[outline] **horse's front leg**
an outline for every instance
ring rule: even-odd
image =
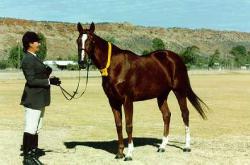
[[[118,138],[118,153],[116,155],[115,159],[120,159],[124,157],[123,151],[124,149],[123,135],[122,130],[122,117],[121,104],[118,103],[118,102],[111,100],[109,101],[112,109],[112,113],[113,111],[116,127]]]
[[[132,123],[133,117],[133,103],[130,99],[126,98],[124,103],[124,107],[126,123],[126,130],[128,137],[128,149],[127,153],[125,157],[125,161],[132,160],[132,153],[134,149],[133,141],[132,138],[133,122]]]

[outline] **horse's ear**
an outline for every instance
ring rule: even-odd
[[[89,28],[90,32],[90,33],[94,33],[95,29],[95,24],[92,22],[90,26],[90,30]]]
[[[83,28],[80,22],[78,22],[77,27],[79,33],[83,33]]]

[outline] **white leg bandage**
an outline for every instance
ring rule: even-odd
[[[159,148],[164,149],[165,149],[165,148],[168,143],[168,139],[169,141],[168,137],[167,135],[167,137],[163,137],[162,140],[162,142]]]
[[[126,156],[127,157],[132,157],[132,155],[134,148],[133,141],[130,141],[132,142],[128,144],[128,150]]]
[[[35,134],[37,133],[39,123],[41,122],[39,122],[42,112],[43,111],[44,111],[44,109],[42,110],[38,110],[32,109],[25,107],[25,119],[24,132],[26,132],[34,135]],[[39,126],[42,127],[42,126],[43,125]]]
[[[190,132],[189,127],[186,126],[185,129],[186,137],[185,148],[190,148],[190,143],[191,139],[190,136]]]

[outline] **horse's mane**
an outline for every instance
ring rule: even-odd
[[[113,53],[118,53],[125,52],[131,54],[129,55],[141,56],[137,54],[136,54],[133,52],[129,50],[123,49],[120,48],[113,43],[111,41],[112,45],[112,49]],[[98,44],[103,46],[102,49],[106,49],[103,47],[107,45],[106,44],[102,44],[102,43],[106,43],[109,42],[99,36],[95,34],[93,35],[94,37],[95,42],[99,43]]]
[[[99,43],[99,44],[106,43],[109,42],[99,36],[95,34],[94,35],[95,41]],[[112,49],[119,50],[123,50],[117,46],[113,43],[112,44]],[[106,45],[107,44],[105,44],[105,45]]]

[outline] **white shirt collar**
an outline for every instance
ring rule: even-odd
[[[35,53],[28,51],[29,53],[35,56],[37,56]]]

